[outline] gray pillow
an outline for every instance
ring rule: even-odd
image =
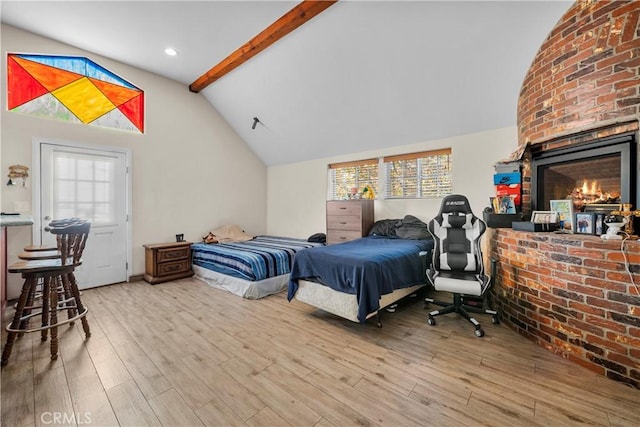
[[[396,237],[396,228],[401,224],[402,220],[400,219],[383,219],[375,222],[371,229],[369,233],[370,236],[375,236]]]
[[[427,227],[427,224],[422,221],[416,217],[411,215],[406,215],[401,221],[400,225],[396,229],[396,233],[397,237],[404,239],[419,240],[425,240],[431,238],[430,234]]]

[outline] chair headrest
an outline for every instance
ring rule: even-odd
[[[442,201],[440,210],[440,214],[447,213],[452,213],[471,214],[472,212],[468,199],[463,195],[456,194],[452,194],[445,197]]]

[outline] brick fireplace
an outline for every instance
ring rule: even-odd
[[[605,241],[596,236],[572,234],[532,233],[500,228],[491,230],[491,257],[497,261],[491,298],[505,323],[545,348],[607,377],[640,389],[640,242],[627,240],[621,252],[621,241]],[[640,113],[640,2],[579,0],[563,15],[540,48],[524,80],[518,104],[518,127],[519,147],[514,156],[522,161],[522,211],[528,215],[539,202],[533,198],[531,161],[540,153],[572,147],[627,135],[632,137],[631,148],[634,160],[638,158],[638,136]],[[640,203],[637,160],[630,166],[632,183],[627,188],[624,202]]]

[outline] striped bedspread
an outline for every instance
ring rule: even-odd
[[[214,271],[251,281],[258,281],[268,278],[290,273],[291,267],[295,253],[302,249],[323,245],[319,243],[312,243],[305,240],[272,236],[258,236],[251,240],[242,242],[211,244],[197,243],[192,245],[193,264]]]

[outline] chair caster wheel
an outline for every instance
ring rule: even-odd
[[[482,337],[484,336],[484,332],[483,329],[479,328],[477,328],[476,330],[475,328],[474,334],[478,337]]]
[[[500,323],[499,317],[496,315],[495,315],[491,317],[491,322],[496,325]]]
[[[436,320],[432,317],[428,317],[428,320],[427,321],[430,326],[432,326],[436,325]]]

